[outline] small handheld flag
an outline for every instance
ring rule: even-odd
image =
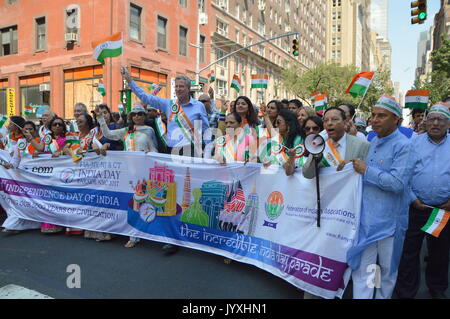
[[[238,75],[235,74],[233,77],[232,83],[231,84],[231,88],[234,88],[237,92],[238,94],[240,91],[241,85],[241,81]]]
[[[120,56],[122,53],[122,32],[117,33],[112,35],[98,41],[92,42],[92,46],[94,49],[94,58],[102,64],[106,64],[104,60],[106,57],[111,57],[109,58]]]
[[[255,74],[251,75],[251,88],[267,88],[268,86],[268,74]]]
[[[429,98],[429,90],[408,90],[405,96],[405,108],[416,109],[423,109],[423,110],[427,109]]]
[[[24,108],[24,114],[27,116],[31,116],[33,113],[33,107],[29,105],[26,105]]]
[[[105,88],[103,83],[101,80],[98,84],[98,88],[97,89],[99,93],[103,96],[107,95],[106,94]]]
[[[441,232],[447,224],[450,217],[450,211],[445,211],[444,209],[434,208],[432,211],[430,216],[427,222],[421,229],[423,231],[430,234],[435,237],[438,238]]]
[[[362,72],[355,75],[354,76],[352,81],[347,89],[345,93],[350,93],[351,97],[363,96],[371,85],[374,74],[374,72]]]
[[[210,74],[208,74],[209,82],[210,83],[214,82],[216,78],[214,71],[212,70]]]
[[[6,122],[7,122],[8,118],[6,115],[0,114],[0,128],[2,128]]]

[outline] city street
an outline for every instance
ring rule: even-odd
[[[67,236],[62,234],[48,235],[41,234],[37,229],[15,235],[0,233],[0,288],[12,284],[27,288],[56,299],[73,298],[114,298],[211,299],[299,299],[303,293],[283,280],[253,266],[236,262],[227,265],[223,261],[223,257],[187,248],[181,249],[177,254],[170,256],[163,255],[161,243],[143,240],[136,248],[128,249],[122,247],[128,238],[117,236],[110,242],[97,242],[85,239],[80,236]],[[81,272],[81,288],[68,289],[66,282],[71,273],[66,271],[68,266],[74,264],[79,265]],[[430,299],[422,277],[422,282],[417,298]],[[0,223],[5,217],[1,215]]]

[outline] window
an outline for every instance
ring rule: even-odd
[[[216,49],[216,60],[217,60],[223,57],[227,54],[226,52],[220,49]],[[227,68],[227,59],[224,59],[217,63],[220,66]]]
[[[0,29],[0,42],[1,46],[0,51],[0,56],[5,56],[18,53],[18,42],[17,25],[15,26],[8,27],[6,28]]]
[[[217,82],[218,95],[222,96],[226,96],[227,94],[227,81],[224,81],[219,79],[215,81]]]
[[[179,0],[179,4],[181,8],[182,7],[187,8],[187,0]]]
[[[158,16],[157,21],[157,45],[158,47],[163,49],[167,49],[166,39],[167,35],[167,31],[166,29],[167,23],[167,19],[166,19],[162,17]]]
[[[130,4],[130,36],[132,39],[140,41],[141,39],[141,20],[142,8],[133,4]]]
[[[216,32],[224,36],[228,36],[228,24],[218,19],[217,18],[216,31]]]
[[[6,88],[8,88],[8,79],[0,79],[0,114],[8,114],[7,109],[7,103]]]
[[[205,62],[205,40],[206,40],[205,36],[202,36],[201,34],[200,39],[200,62],[203,63]]]
[[[180,26],[179,31],[179,55],[183,56],[187,56],[187,37],[188,29],[184,27]]]
[[[40,17],[42,18],[38,18],[35,20],[36,38],[36,51],[46,50],[46,22],[45,17]]]
[[[21,110],[24,110],[25,106],[29,105],[35,108],[45,105],[50,105],[50,91],[40,91],[40,84],[50,84],[50,76],[49,72],[44,74],[40,74],[23,77],[19,78],[20,91],[20,102]],[[27,117],[30,119],[36,119],[36,113],[33,113],[32,116]]]

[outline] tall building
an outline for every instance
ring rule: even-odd
[[[441,0],[441,7],[438,13],[435,15],[434,20],[433,44],[433,50],[436,50],[441,47],[442,42],[441,37],[444,33],[450,36],[450,0]]]
[[[426,80],[428,74],[431,73],[431,60],[430,62],[431,57],[433,37],[433,26],[428,31],[424,31],[420,33],[419,39],[417,45],[417,59],[416,78],[418,78],[422,81]]]
[[[383,38],[387,40],[389,39],[389,0],[372,0],[370,6],[370,27],[373,32],[377,33],[378,36]]]
[[[370,27],[370,0],[356,0],[352,1],[340,0],[327,0],[327,32],[326,53],[328,61],[342,65],[348,65],[353,64],[361,70],[366,70],[370,69],[370,44],[371,40]]]
[[[246,95],[255,103],[266,102],[275,98],[289,98],[288,92],[282,89],[282,70],[290,66],[305,70],[325,61],[325,24],[326,0],[211,0],[211,8],[208,20],[211,39],[211,61],[215,61],[234,51],[270,38],[286,33],[294,31],[300,32],[300,37],[293,36],[285,37],[262,43],[241,51],[213,65],[210,69],[215,72],[216,80],[213,84],[217,94],[232,99],[240,95]],[[251,75],[260,73],[268,73],[269,80],[268,89],[250,89]],[[234,73],[240,77],[242,85],[239,93],[229,89]],[[292,42],[295,38],[299,41],[299,56],[295,57],[292,53]]]
[[[194,79],[198,68],[209,64],[209,55],[193,46],[199,41],[210,42],[206,25],[198,26],[199,17],[197,7],[198,1],[174,0],[170,1],[162,0],[143,1],[125,0],[69,0],[47,1],[34,0],[18,1],[0,1],[0,113],[6,114],[5,91],[6,87],[15,89],[15,113],[20,114],[26,105],[47,105],[61,117],[72,118],[73,106],[76,102],[83,102],[89,107],[105,102],[115,111],[120,101],[120,91],[123,87],[120,65],[127,66],[131,71],[132,76],[140,86],[146,90],[151,83],[158,83],[162,88],[158,96],[170,98],[171,79],[182,73]],[[93,56],[92,42],[100,40],[121,31],[123,43],[122,56],[108,60],[103,67]],[[103,98],[97,91],[97,85],[101,79],[108,94]],[[206,71],[200,75],[200,81],[207,82]],[[200,63],[197,67],[197,56]]]

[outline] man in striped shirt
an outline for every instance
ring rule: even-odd
[[[450,225],[446,225],[437,238],[424,232],[420,229],[426,224],[433,207],[450,211],[450,190],[449,186],[450,176],[450,138],[447,132],[450,122],[450,111],[446,111],[444,106],[437,105],[432,107],[425,120],[427,133],[415,136],[412,142],[414,146],[413,173],[411,184],[411,203],[409,211],[409,223],[403,249],[395,292],[399,298],[414,298],[420,285],[420,255],[423,239],[427,238],[428,258],[425,272],[426,282],[432,298],[439,299],[446,299],[445,292],[448,286],[449,253]]]

